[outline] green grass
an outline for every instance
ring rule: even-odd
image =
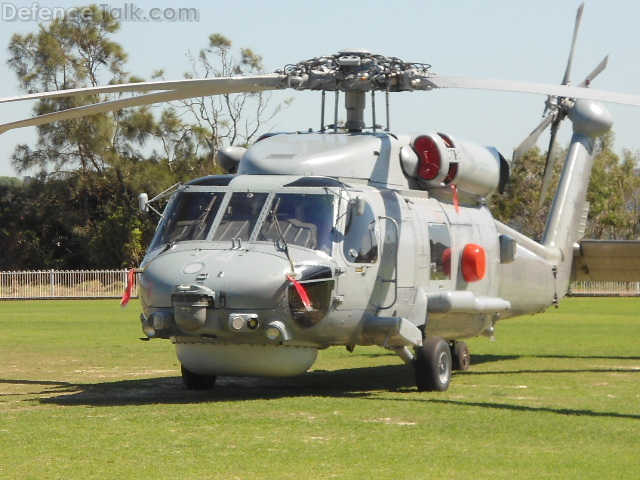
[[[558,311],[498,323],[496,343],[481,337],[470,341],[473,364],[470,371],[455,374],[449,392],[421,394],[415,390],[412,371],[395,356],[377,348],[357,348],[353,355],[339,348],[322,351],[311,373],[289,379],[221,379],[211,392],[187,392],[182,387],[173,347],[168,341],[141,342],[137,302],[122,310],[116,301],[0,302],[0,478],[87,478],[256,479],[295,478],[411,479],[415,478],[568,479],[632,478],[640,472],[640,350],[640,298],[574,298],[565,300]]]

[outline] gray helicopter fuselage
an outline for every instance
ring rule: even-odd
[[[203,177],[179,188],[170,201],[139,272],[139,290],[143,305],[143,326],[149,337],[172,338],[183,366],[201,375],[293,375],[306,371],[314,361],[317,350],[336,345],[377,345],[395,349],[420,345],[425,334],[455,340],[490,333],[496,320],[514,315],[539,312],[554,301],[553,267],[536,248],[537,244],[496,222],[471,186],[453,203],[449,187],[436,192],[422,189],[407,172],[412,162],[398,160],[413,137],[398,137],[385,133],[301,133],[276,135],[261,140],[243,154],[237,175]],[[466,246],[480,247],[482,258],[466,256]],[[501,161],[487,149],[488,163]],[[478,277],[468,278],[475,269],[484,269]]]

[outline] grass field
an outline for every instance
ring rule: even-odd
[[[589,479],[640,478],[640,298],[574,298],[563,301],[559,310],[498,324],[496,343],[481,337],[470,341],[473,364],[470,371],[455,374],[449,391],[442,393],[418,393],[414,386],[412,371],[394,355],[378,348],[357,348],[353,354],[337,348],[322,351],[311,373],[289,379],[221,379],[211,392],[189,392],[182,388],[177,361],[170,341],[141,342],[137,302],[122,310],[116,301],[0,302],[0,478],[39,479],[169,478],[176,479]]]

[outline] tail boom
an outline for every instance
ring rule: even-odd
[[[590,101],[577,100],[569,113],[569,117],[573,123],[573,133],[569,151],[562,172],[558,188],[555,195],[541,244],[548,250],[549,258],[556,265],[558,291],[566,291],[570,278],[573,255],[573,246],[579,239],[584,229],[585,211],[588,207],[586,198],[593,162],[596,139],[609,131],[613,123],[611,115],[602,104]]]

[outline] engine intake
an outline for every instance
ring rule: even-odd
[[[477,201],[482,201],[487,197],[496,192],[503,193],[509,176],[509,166],[505,159],[496,149],[479,146],[469,142],[456,140],[449,136],[442,133],[430,133],[415,136],[411,139],[410,146],[401,148],[400,159],[405,172],[408,176],[413,177],[420,188],[427,190],[433,190],[456,185],[458,192]]]

